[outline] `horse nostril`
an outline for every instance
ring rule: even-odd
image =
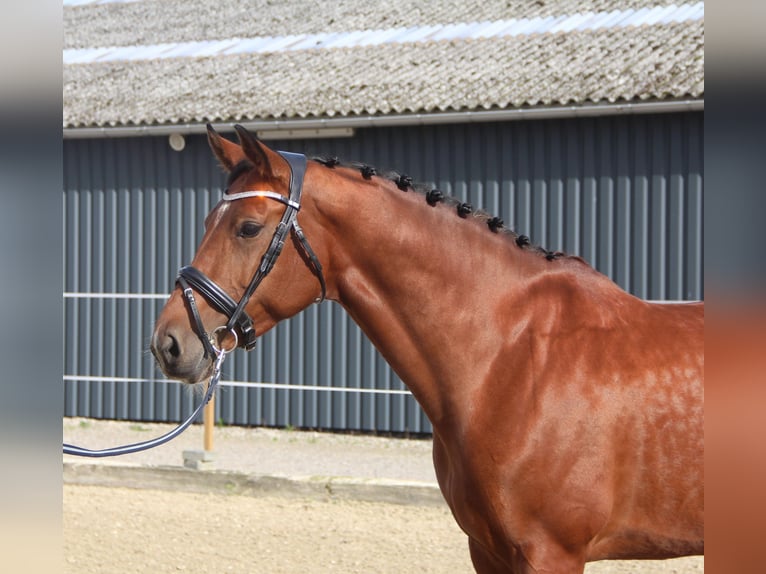
[[[172,334],[167,334],[166,340],[166,344],[164,348],[166,353],[172,358],[177,359],[181,354],[181,350],[177,340]]]
[[[165,366],[178,361],[182,354],[182,349],[178,339],[170,331],[157,331],[152,339],[151,350],[154,355],[160,364]]]

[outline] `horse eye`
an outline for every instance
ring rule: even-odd
[[[238,236],[245,238],[251,238],[257,236],[262,228],[262,226],[254,222],[249,221],[243,223],[239,229]]]

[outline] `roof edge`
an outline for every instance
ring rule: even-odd
[[[218,131],[231,130],[234,123],[239,123],[251,131],[308,130],[318,130],[315,137],[322,137],[321,130],[327,128],[357,128],[471,123],[603,116],[704,111],[704,99],[683,99],[677,100],[642,102],[630,102],[521,108],[399,114],[263,120],[247,120],[228,122],[212,122]],[[107,138],[201,134],[206,132],[205,123],[183,123],[158,125],[63,128],[63,139],[94,139]]]

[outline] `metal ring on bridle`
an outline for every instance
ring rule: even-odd
[[[225,325],[221,325],[214,330],[209,337],[210,342],[217,354],[219,353],[228,354],[235,350],[238,346],[239,342],[237,333],[235,329]],[[218,346],[217,343],[218,340],[217,333],[222,330],[227,331],[233,335],[234,339],[234,344],[228,350]]]

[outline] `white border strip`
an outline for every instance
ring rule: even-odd
[[[617,10],[609,12],[590,12],[570,15],[477,22],[370,30],[247,38],[238,38],[132,46],[101,47],[63,50],[63,64],[86,64],[104,62],[153,60],[173,58],[198,58],[250,53],[268,53],[305,50],[375,46],[392,43],[398,44],[433,41],[509,37],[539,34],[581,31],[704,20],[704,1],[692,4],[661,6],[652,8]]]

